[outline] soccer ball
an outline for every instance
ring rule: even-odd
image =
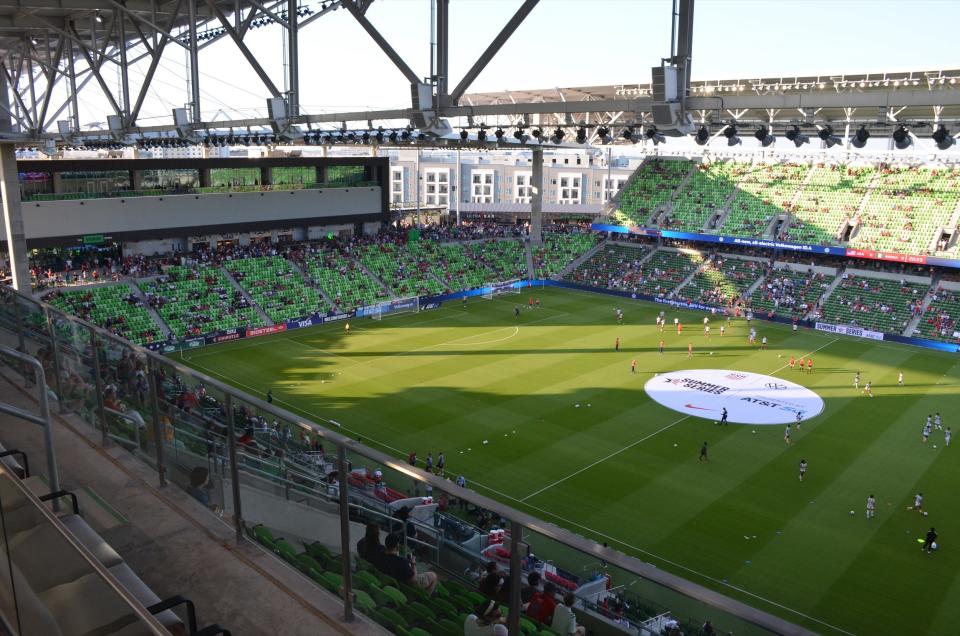
[[[935,448],[936,450],[937,446],[935,443],[933,446],[934,450]]]
[[[855,515],[855,511],[854,510],[850,510],[849,514],[851,515]]]
[[[678,447],[678,445],[679,444],[675,443],[673,445],[674,448]]]
[[[931,549],[933,550],[937,550],[938,548],[938,544],[935,542],[934,541],[931,545]]]
[[[711,356],[715,354],[714,353],[712,350],[710,353]]]
[[[580,408],[580,404],[578,403],[576,403],[575,406],[575,408]]]
[[[783,357],[781,353],[780,355],[779,353],[778,358],[782,358]]]
[[[923,516],[928,516],[928,511],[924,511],[923,514]]]

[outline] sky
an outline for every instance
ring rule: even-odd
[[[700,0],[696,3],[692,68],[693,80],[960,68],[960,48],[947,31],[960,21],[960,0]],[[650,82],[650,68],[669,54],[671,0],[542,0],[468,91],[473,92]],[[347,110],[409,107],[410,95],[407,81],[346,10],[338,10],[313,22],[300,32],[301,105],[307,114]],[[228,37],[201,51],[201,106],[204,120],[232,117],[264,115],[267,91]],[[450,87],[454,86],[513,13],[522,0],[450,0]],[[430,0],[375,0],[366,15],[420,77],[430,72]],[[169,122],[171,109],[188,102],[186,55],[181,48],[170,44],[140,120],[143,125]],[[283,88],[283,28],[273,25],[250,32],[249,45],[277,85]],[[81,95],[81,124],[105,120],[107,108],[94,82]],[[130,72],[135,89],[146,68],[145,60]],[[315,8],[320,0],[304,0]]]

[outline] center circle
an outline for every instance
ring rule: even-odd
[[[662,373],[650,378],[643,388],[653,400],[666,407],[686,415],[719,421],[725,407],[728,413],[728,422],[755,425],[777,425],[797,422],[798,412],[805,421],[823,412],[824,402],[816,393],[796,383],[776,377],[743,371],[715,369],[695,369]]]

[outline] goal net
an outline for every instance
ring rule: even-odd
[[[519,279],[514,279],[508,281],[489,283],[483,286],[483,292],[482,297],[486,299],[491,299],[497,296],[507,294],[521,294],[522,281]]]
[[[410,297],[396,299],[379,303],[372,308],[367,315],[375,320],[380,320],[387,315],[396,315],[408,313],[419,313],[420,307],[418,296]]]

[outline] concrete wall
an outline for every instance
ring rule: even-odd
[[[383,214],[380,187],[307,190],[147,197],[35,202],[22,204],[27,241],[57,237],[70,238],[93,234],[115,235],[129,233],[128,239],[147,233],[146,239],[163,237],[163,230],[170,230],[170,236],[207,234],[212,229],[250,230],[249,224],[257,223],[261,226],[293,227],[306,225],[305,221],[325,217],[378,216]],[[0,239],[6,238],[0,227]]]

